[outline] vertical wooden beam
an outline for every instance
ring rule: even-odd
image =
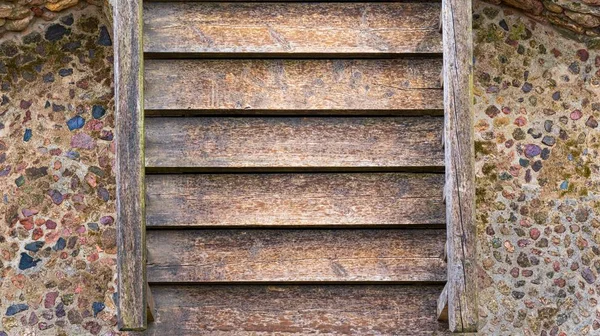
[[[116,144],[117,220],[117,240],[118,250],[117,261],[118,283],[118,325],[120,330],[144,330],[147,325],[145,222],[144,197],[144,167],[143,84],[142,10],[142,0],[117,0],[114,6],[114,53]]]
[[[476,246],[475,205],[473,120],[472,105],[473,97],[472,84],[473,80],[472,7],[471,0],[443,0],[443,16],[444,86],[445,132],[446,188],[448,263],[448,282],[447,286],[448,316],[450,330],[454,332],[473,332],[477,330],[477,309]]]

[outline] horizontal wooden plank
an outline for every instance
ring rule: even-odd
[[[144,3],[144,51],[152,56],[163,54],[198,54],[212,57],[216,54],[273,54],[278,56],[319,55],[392,55],[406,53],[441,53],[442,41],[439,29],[439,16],[442,8],[440,2],[324,3],[196,3],[192,2],[172,3]]]
[[[444,324],[436,321],[436,299],[442,286],[372,285],[363,286],[335,285],[314,286],[216,285],[200,286],[153,286],[152,290],[156,297],[157,318],[144,335],[177,335],[181,336],[212,335],[307,335],[311,334],[330,335],[385,335],[414,336],[449,335]]]
[[[209,117],[191,117],[187,118],[146,118],[146,166],[151,170],[187,168],[222,171],[228,169],[273,169],[277,170],[306,169],[443,169],[444,162],[441,141],[443,118],[433,117],[395,117],[375,118],[349,117],[309,118],[291,117],[231,118]]]
[[[444,174],[432,174],[363,173],[359,174],[223,174],[147,175],[146,212],[147,225],[153,227],[195,226],[199,227],[218,226],[335,226],[412,225],[445,226],[445,206],[442,200]]]
[[[185,112],[208,114],[221,114],[230,113],[241,114],[264,113],[282,114],[289,113],[390,113],[408,113],[443,114],[443,97],[439,76],[442,66],[442,58],[423,59],[333,60],[247,60],[146,60],[145,65],[145,107],[147,115],[180,115]]]
[[[441,258],[443,253],[445,229],[413,230],[394,229],[354,230],[316,230],[149,230],[148,235],[149,263],[147,267],[149,282],[154,283],[176,282],[180,283],[193,282],[221,283],[226,282],[383,282],[440,282],[446,279],[446,265]]]

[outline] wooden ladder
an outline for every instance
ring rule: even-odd
[[[470,0],[380,2],[215,2],[189,1],[145,2],[129,0],[116,2],[114,10],[118,236],[118,310],[120,330],[145,330],[145,335],[266,334],[442,335],[451,332],[476,332],[477,324],[471,88],[472,57]]]

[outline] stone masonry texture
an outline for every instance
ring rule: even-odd
[[[18,32],[26,29],[38,19],[45,21],[52,21],[56,19],[60,12],[78,5],[79,4],[93,4],[104,8],[109,9],[108,3],[104,0],[13,0],[0,0],[0,37],[9,32]]]
[[[600,118],[600,55],[594,43],[595,18],[574,15],[600,8],[596,0],[568,1],[505,0],[506,8],[484,2],[474,1],[474,96],[479,269],[480,335],[540,335],[545,336],[600,335],[600,221],[597,216],[600,209],[600,136],[598,126]],[[20,20],[16,8],[28,8],[30,20],[16,31],[0,29],[0,335],[120,335],[116,328],[115,289],[116,240],[115,236],[114,115],[110,22],[96,1],[70,0],[22,0],[0,2],[0,24]],[[553,20],[545,17],[560,10],[560,19],[584,29],[552,28]],[[10,4],[11,18],[6,13]]]
[[[566,39],[558,32],[510,9],[475,1],[474,26],[474,61],[476,180],[479,269],[480,335],[532,335],[553,336],[600,335],[600,280],[600,221],[597,217],[600,210],[600,133],[598,127],[600,116],[600,53],[581,43]]]
[[[542,22],[548,22],[559,30],[563,35],[586,43],[589,48],[600,49],[600,0],[486,0],[494,4],[502,4],[520,9],[528,16]]]
[[[116,316],[114,303],[116,242],[115,227],[115,197],[113,127],[112,43],[102,9],[85,3],[63,10],[50,21],[38,20],[19,33],[5,33],[0,44],[0,298],[0,335],[115,335]]]

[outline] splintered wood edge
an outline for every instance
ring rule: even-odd
[[[442,8],[444,65],[444,87],[446,187],[445,192],[447,217],[448,269],[447,296],[449,329],[453,332],[477,332],[478,317],[476,255],[475,201],[474,170],[473,117],[472,113],[473,79],[472,2],[462,0],[444,0]]]
[[[115,105],[116,135],[116,166],[117,250],[117,308],[118,328],[123,331],[144,331],[147,326],[146,257],[145,238],[144,186],[145,167],[144,162],[143,70],[142,21],[142,0],[116,1],[113,14]]]
[[[443,261],[446,262],[447,262],[448,258],[448,242],[446,241],[444,246],[443,257]]]
[[[146,285],[147,305],[147,322],[151,322],[155,321],[156,311],[154,300],[151,292],[151,288],[149,286],[147,282],[146,281]]]
[[[448,319],[448,284],[446,284],[443,290],[438,299],[437,304],[437,316],[439,321],[447,321]]]

